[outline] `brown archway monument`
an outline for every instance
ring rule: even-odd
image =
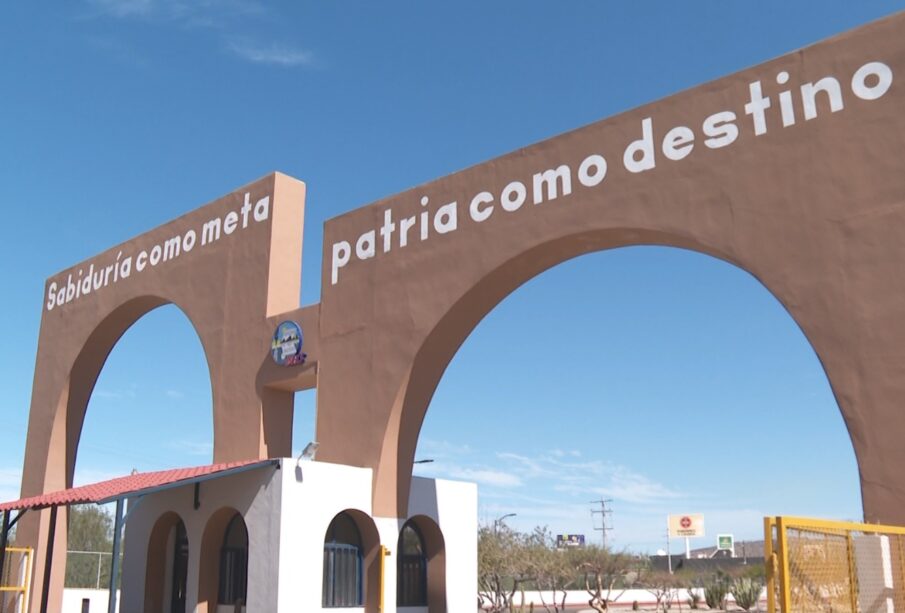
[[[23,481],[23,495],[65,487],[71,480],[84,408],[106,354],[127,327],[150,308],[170,301],[180,306],[198,331],[211,370],[217,462],[290,454],[292,390],[318,387],[318,459],[374,469],[374,515],[405,518],[415,444],[432,394],[451,357],[481,318],[518,285],[564,260],[593,251],[631,245],[667,245],[695,250],[727,260],[753,274],[789,310],[820,358],[854,443],[866,520],[905,523],[905,416],[899,407],[905,385],[905,165],[905,14],[898,14],[770,62],[520,150],[335,218],[325,223],[321,303],[299,309],[303,184],[276,174],[50,278],[45,293]],[[286,318],[301,323],[309,361],[304,365],[280,369],[269,359],[270,334]],[[42,548],[38,522],[25,517],[20,536]]]

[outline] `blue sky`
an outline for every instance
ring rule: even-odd
[[[0,499],[17,496],[45,277],[277,169],[308,182],[302,298],[305,304],[319,300],[322,222],[335,215],[517,148],[752,65],[905,8],[901,1],[626,2],[255,2],[251,0],[74,0],[51,8],[35,3],[8,3],[0,20],[0,73],[3,77],[0,120],[0,177],[4,185],[0,248],[4,293],[0,363]],[[509,297],[480,324],[448,368],[427,415],[417,454],[434,460],[421,474],[479,481],[483,520],[515,512],[510,524],[526,529],[538,524],[595,538],[588,501],[612,497],[615,546],[649,550],[661,547],[666,513],[704,512],[710,543],[718,531],[757,539],[763,514],[789,513],[858,519],[862,513],[852,446],[819,362],[795,323],[764,287],[743,271],[704,255],[662,248],[631,248],[585,256],[542,274]],[[118,343],[101,375],[86,420],[76,475],[81,482],[139,469],[207,463],[211,447],[210,389],[200,345],[180,311],[167,306],[146,316]],[[294,440],[298,448],[313,438],[314,392],[299,393]]]

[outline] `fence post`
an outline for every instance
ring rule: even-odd
[[[784,519],[782,516],[776,518],[776,529],[777,535],[778,555],[781,575],[780,588],[780,605],[782,613],[792,613],[791,600],[790,569],[787,532]]]
[[[764,549],[766,584],[768,613],[776,613],[776,604],[775,599],[777,574],[776,572],[777,560],[776,555],[773,549],[773,528],[775,520],[770,517],[764,517]]]
[[[857,578],[855,565],[854,546],[851,531],[846,531],[846,536],[848,560],[848,569],[850,588],[851,609],[854,613],[858,611],[858,595]]]

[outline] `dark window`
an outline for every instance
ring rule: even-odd
[[[248,546],[248,536],[246,527],[241,515],[236,514],[230,521],[226,529],[221,550],[218,603],[224,605],[246,604]]]
[[[344,607],[363,606],[362,558],[362,546],[360,533],[353,519],[347,513],[341,513],[334,518],[329,527],[325,537],[324,552],[323,607]]]
[[[173,572],[172,581],[171,604],[170,610],[174,613],[178,612],[183,613],[185,609],[186,600],[189,545],[184,523],[180,520],[177,524],[175,532],[173,559]]]
[[[420,532],[414,524],[406,523],[399,536],[397,563],[397,606],[427,606],[427,559],[425,553],[424,540]]]

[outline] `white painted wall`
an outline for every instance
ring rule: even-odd
[[[280,611],[327,612],[335,609],[322,609],[323,553],[324,538],[329,524],[338,513],[348,509],[355,509],[371,516],[371,495],[372,473],[370,469],[316,462],[300,462],[284,460],[282,548],[280,558]],[[447,565],[447,603],[449,613],[474,610],[477,591],[477,488],[475,484],[419,478],[413,478],[408,516],[403,518],[373,518],[382,544],[392,552],[386,561],[384,580],[384,613],[426,613],[426,608],[407,607],[398,611],[396,605],[396,552],[400,530],[410,516],[424,515],[434,520],[444,534]],[[342,611],[364,611],[360,608],[349,608]]]
[[[474,610],[477,594],[477,485],[472,483],[430,479],[415,477],[412,482],[408,516],[424,515],[433,519],[438,525],[444,537],[446,553],[447,610],[451,613]],[[403,524],[404,520],[399,523],[396,539]],[[392,594],[396,594],[394,581]],[[391,548],[395,550],[395,543]]]
[[[63,593],[62,613],[81,613],[83,599],[88,599],[90,613],[107,613],[109,590],[84,589],[66,588]],[[117,602],[117,612],[119,607]]]
[[[281,473],[282,483],[281,529],[282,543],[279,554],[279,582],[278,611],[301,611],[313,613],[321,611],[324,539],[328,527],[335,516],[344,510],[354,509],[371,516],[371,491],[372,473],[371,469],[325,463],[284,459]],[[363,611],[363,608],[349,608],[342,611]]]
[[[323,556],[324,538],[329,524],[340,511],[355,510],[371,517],[372,469],[309,461],[298,462],[293,458],[281,460],[280,468],[266,467],[201,483],[201,507],[193,509],[193,485],[145,496],[129,513],[126,528],[122,611],[142,611],[148,540],[155,522],[166,512],[176,512],[185,524],[189,541],[188,610],[193,611],[197,602],[201,537],[210,515],[224,507],[232,507],[244,515],[249,535],[248,613],[332,612],[336,609],[322,609]],[[434,520],[445,537],[447,580],[448,613],[474,611],[477,588],[477,488],[475,484],[413,478],[408,517],[373,519],[381,544],[389,549],[384,578],[385,598],[383,613],[427,613],[426,607],[396,608],[396,549],[401,528],[409,517],[422,514]],[[79,613],[81,601],[72,596],[75,607],[65,605],[62,613]],[[344,608],[344,612],[363,612],[363,608]]]

